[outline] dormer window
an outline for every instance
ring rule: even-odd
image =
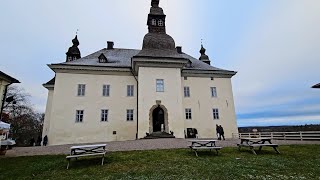
[[[191,68],[192,66],[192,62],[189,60],[187,64],[184,66],[187,68]]]
[[[77,57],[74,57],[71,59],[76,60],[77,60]]]
[[[157,25],[157,23],[156,19],[152,19],[152,25],[155,26]]]
[[[103,53],[97,58],[99,59],[99,63],[107,63],[107,59]]]
[[[161,20],[158,20],[158,26],[163,26],[164,25],[163,20],[159,19]]]
[[[72,57],[69,56],[68,58],[68,62],[71,61],[72,61]]]

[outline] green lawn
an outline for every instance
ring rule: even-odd
[[[105,179],[220,179],[218,180],[228,179],[320,179],[320,145],[296,145],[292,146],[280,146],[279,150],[282,154],[276,154],[272,148],[265,148],[256,156],[244,148],[240,153],[236,148],[224,148],[218,156],[208,151],[201,151],[198,158],[189,149],[144,151],[120,152],[111,153],[107,154],[106,162],[104,166],[97,165],[101,162],[99,158],[84,158],[72,162],[69,170],[66,170],[66,163],[65,155],[55,156],[45,156],[6,158],[0,158],[0,179],[6,180],[11,179]]]

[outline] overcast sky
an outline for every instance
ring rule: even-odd
[[[239,126],[272,125],[289,125],[320,124],[320,89],[310,89],[313,84],[320,83],[319,69],[320,65],[320,0],[314,0],[204,0],[160,0],[160,5],[164,10],[167,17],[167,33],[175,39],[177,45],[183,46],[183,51],[197,58],[200,56],[199,52],[201,39],[214,66],[239,72],[233,78],[233,89]],[[53,77],[54,73],[45,64],[64,62],[67,49],[72,45],[71,41],[74,37],[77,29],[79,29],[78,36],[82,57],[106,47],[106,41],[115,41],[115,47],[141,49],[143,37],[147,32],[146,22],[151,0],[58,0],[50,1],[28,0],[1,1],[0,12],[0,70],[18,79],[22,82],[19,86],[23,87],[32,97],[32,102],[37,111],[44,112],[46,103],[47,91],[42,85]]]

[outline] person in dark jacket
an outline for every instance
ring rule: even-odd
[[[221,139],[220,132],[220,126],[219,128],[218,124],[216,124],[216,134],[219,141]]]
[[[220,132],[219,130],[220,134],[220,141],[223,137],[223,140],[225,140],[224,134],[224,130],[222,126],[221,125],[219,126]]]
[[[37,143],[36,144],[37,146],[41,146],[42,139],[40,135],[39,135],[37,139]]]
[[[30,141],[30,146],[34,146],[35,142],[35,138],[33,136]]]
[[[46,134],[45,137],[43,139],[43,146],[46,146],[48,142],[48,138]]]

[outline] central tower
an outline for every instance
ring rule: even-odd
[[[150,57],[166,57],[181,58],[181,57],[177,52],[175,48],[175,42],[173,38],[167,34],[166,33],[166,16],[163,11],[163,10],[159,5],[159,0],[152,0],[151,3],[150,13],[148,15],[147,24],[148,28],[148,32],[144,37],[142,49],[140,52],[137,56]]]
[[[138,115],[139,119],[137,124],[138,128],[138,138],[143,138],[148,133],[159,132],[163,132],[167,133],[174,132],[174,136],[178,138],[184,138],[184,124],[182,110],[182,93],[181,89],[182,85],[181,78],[181,72],[183,68],[189,61],[183,55],[178,53],[175,47],[175,42],[173,38],[166,33],[166,16],[160,6],[159,8],[159,0],[152,0],[151,3],[150,13],[148,15],[147,24],[149,32],[144,36],[142,50],[137,55],[132,58],[132,64],[133,70],[138,79]]]

